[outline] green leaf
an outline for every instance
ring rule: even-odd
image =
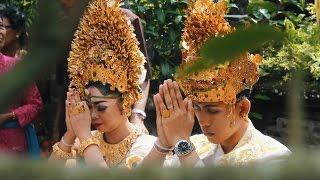
[[[270,101],[271,99],[271,98],[265,95],[259,94],[258,94],[253,97],[256,99],[266,101]]]
[[[239,8],[235,3],[231,3],[227,5],[229,6],[227,7],[232,8],[239,9]]]
[[[263,118],[262,114],[255,112],[251,112],[250,115],[252,117],[259,120],[263,120]]]
[[[165,14],[163,10],[161,9],[157,9],[156,12],[157,18],[159,21],[159,22],[163,24],[165,21]]]
[[[213,37],[203,44],[199,51],[199,59],[194,63],[188,66],[182,70],[181,75],[186,75],[192,73],[201,71],[210,68],[215,65],[226,63],[224,62],[235,60],[239,56],[245,52],[263,46],[267,42],[274,40],[281,41],[284,35],[270,26],[256,25],[253,25],[248,28],[244,29],[243,28],[233,33],[229,34],[224,37]]]
[[[171,30],[169,33],[169,38],[171,42],[174,42],[175,41],[177,36],[175,31]]]
[[[256,1],[258,2],[253,2],[249,3],[248,7],[247,8],[248,12],[251,14],[252,14],[256,11],[259,11],[259,9],[265,9],[272,14],[277,12],[277,8],[276,5],[271,2],[267,1]]]
[[[267,9],[259,9],[259,11],[265,18],[270,19],[271,15],[269,13]]]
[[[180,24],[182,20],[182,16],[180,15],[178,16],[176,16],[174,20],[175,24]]]
[[[162,61],[160,67],[161,65],[161,72],[163,76],[168,77],[170,74],[170,67],[167,61],[163,61],[163,63]]]
[[[139,6],[138,4],[137,9],[139,13],[144,13],[146,10],[147,9],[143,6]]]

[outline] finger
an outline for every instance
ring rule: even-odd
[[[177,101],[180,107],[184,106],[183,105],[183,98],[178,84],[175,80],[173,83],[173,85],[175,90],[176,98],[177,96]]]
[[[167,142],[167,139],[164,132],[163,126],[161,113],[160,106],[160,99],[162,102],[162,99],[160,95],[158,94],[154,96],[154,99],[156,107],[157,117],[156,122],[157,130],[157,134],[159,139],[162,144],[165,142]],[[164,104],[163,105],[164,107]]]
[[[69,88],[67,94],[67,100],[70,102],[72,94],[73,94],[73,92],[71,88]]]
[[[167,110],[167,108],[163,100],[160,95],[157,95],[157,99],[160,112],[161,112],[165,110]]]
[[[188,110],[188,98],[185,98],[183,101],[183,107],[186,109],[184,110]]]
[[[165,110],[167,110],[166,106],[163,100],[159,94],[156,96],[159,110],[160,114],[161,118],[162,116],[162,112]]]
[[[156,111],[156,120],[157,122],[160,117],[161,119],[160,109],[158,104],[157,95],[157,94],[153,96],[153,99]]]
[[[167,85],[169,89],[169,93],[172,101],[173,107],[173,109],[179,109],[179,105],[178,104],[176,95],[174,85],[171,79],[169,79],[166,84],[167,84]]]
[[[194,121],[194,111],[192,102],[189,98],[188,102],[188,106],[187,110],[188,114],[188,120],[193,121]]]
[[[154,96],[154,100],[156,108],[156,117],[157,115],[156,119],[157,133],[159,138],[161,139],[163,135],[163,129],[161,112],[160,108],[159,99],[161,99],[160,95],[158,94]]]
[[[65,112],[66,120],[69,119],[69,103],[67,99],[65,102]]]
[[[160,97],[164,100],[164,92],[163,88],[164,88],[162,83],[159,87],[159,93]]]
[[[160,125],[161,114],[159,105],[157,95],[153,95],[155,96],[153,97],[156,110],[156,119],[157,131],[159,131]]]
[[[76,103],[81,102],[80,96],[78,92],[76,91],[75,90],[74,97]]]
[[[160,85],[159,88],[159,95],[162,97],[160,98],[164,98],[163,85]]]
[[[170,96],[168,85],[165,83],[163,86],[163,90],[164,94],[165,104],[168,110],[172,111],[173,109],[173,105],[172,100]]]
[[[81,103],[85,110],[85,112],[91,113],[90,112],[90,110],[86,102],[84,101],[79,102]]]
[[[75,96],[74,98],[74,93],[72,92],[70,92],[69,98],[70,106],[75,106],[76,105]]]
[[[67,101],[69,104],[70,100],[70,94],[71,96],[70,92],[67,92]]]

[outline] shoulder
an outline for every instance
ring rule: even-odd
[[[280,156],[289,156],[291,153],[291,151],[284,145],[278,141],[271,137],[263,134],[260,131],[256,130],[257,131],[255,134],[254,140],[259,148],[261,152],[261,159],[266,158],[272,158],[273,155],[275,157]]]
[[[154,143],[155,142],[157,138],[155,136],[144,134],[140,134],[137,138],[134,144],[133,145],[132,149],[140,148],[145,149],[146,149],[146,148],[150,150],[153,147]]]
[[[17,62],[17,59],[13,57],[3,55],[3,59],[8,63],[9,63],[13,64]]]
[[[247,142],[242,146],[236,149],[230,153],[226,155],[224,160],[229,164],[238,165],[244,165],[253,162],[266,162],[272,160],[283,160],[287,158],[291,153],[291,151],[285,146],[276,140],[268,136],[264,135],[259,131],[255,129],[252,136],[248,142]]]
[[[1,54],[1,59],[4,63],[7,68],[10,68],[16,64],[17,60],[15,58],[8,56],[6,56]]]

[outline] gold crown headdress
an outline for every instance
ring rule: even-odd
[[[139,86],[145,58],[139,49],[137,40],[134,33],[134,30],[128,18],[121,12],[120,5],[120,0],[113,1],[111,0],[96,0],[91,2],[80,22],[78,29],[75,34],[75,38],[72,43],[71,50],[68,60],[68,70],[71,81],[70,86],[75,87],[82,97],[86,86],[90,82],[100,82],[103,84],[109,84],[112,90],[116,90],[121,93],[123,113],[130,117],[132,105],[141,97]]]
[[[236,101],[236,95],[245,89],[249,87],[251,88],[259,79],[259,70],[257,64],[261,61],[261,57],[258,55],[252,55],[246,52],[245,53],[233,61],[213,67],[209,69],[183,77],[177,77],[176,79],[179,85],[187,97],[199,102],[223,102],[229,104],[234,104]],[[224,18],[227,9],[226,2],[221,2],[215,3],[210,0],[190,0],[188,6],[186,13],[187,15],[185,23],[184,32],[182,38],[182,53],[183,61],[181,67],[181,69],[197,60],[198,53],[199,49],[203,43],[213,36],[222,36],[235,31]]]

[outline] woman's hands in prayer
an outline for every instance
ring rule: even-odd
[[[87,102],[81,101],[79,94],[73,90],[70,90],[67,95],[66,110],[66,120],[67,132],[74,133],[74,135],[78,137],[80,141],[91,137],[91,116],[90,111],[86,103]]]

